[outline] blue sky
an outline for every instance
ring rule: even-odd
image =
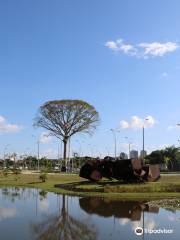
[[[180,5],[179,0],[170,1],[156,0],[146,1],[114,0],[110,1],[58,0],[49,1],[45,0],[9,0],[0,2],[0,86],[1,90],[0,99],[0,155],[3,155],[5,146],[9,144],[7,151],[21,153],[28,152],[35,153],[36,149],[35,139],[32,135],[40,136],[44,129],[37,130],[32,127],[33,120],[40,105],[48,100],[59,99],[82,99],[94,105],[100,114],[101,122],[93,137],[85,136],[77,136],[72,139],[72,149],[75,151],[81,148],[81,154],[98,153],[105,154],[109,153],[113,154],[113,138],[110,128],[118,128],[121,130],[117,134],[118,152],[127,150],[125,135],[134,143],[133,148],[141,149],[142,141],[141,119],[151,116],[152,120],[145,130],[146,149],[150,150],[169,144],[177,144],[177,140],[180,136],[180,130],[174,126],[180,121],[179,79],[180,73],[180,32],[179,27],[180,17],[179,13]],[[57,156],[57,140],[53,138],[53,142],[41,143],[41,154],[50,153]]]

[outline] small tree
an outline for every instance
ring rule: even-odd
[[[77,133],[83,132],[86,133],[92,133],[96,127],[99,120],[99,115],[93,106],[86,102],[81,100],[56,100],[54,101],[50,101],[46,103],[40,107],[38,116],[35,119],[34,126],[42,127],[46,129],[53,135],[62,140],[64,145],[64,153],[63,155],[66,163],[67,147],[67,143],[70,137]]]
[[[43,182],[45,182],[47,179],[47,173],[46,172],[42,172],[39,176],[39,179]]]
[[[9,172],[9,169],[5,168],[5,170],[4,168],[2,172],[4,177],[7,177]]]

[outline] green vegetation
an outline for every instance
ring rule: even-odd
[[[21,175],[21,170],[19,169],[14,168],[13,167],[12,172],[15,176],[15,180],[17,181],[19,177],[20,173]]]
[[[157,200],[148,202],[149,206],[153,206],[160,207],[173,210],[180,210],[180,199],[162,199],[164,200],[160,199],[162,200]]]
[[[94,183],[87,181],[83,180],[75,174],[48,174],[48,179],[43,182],[39,178],[41,174],[23,174],[19,175],[19,177],[15,182],[13,174],[9,174],[5,177],[2,171],[0,174],[0,186],[11,186],[28,187],[32,187],[39,188],[45,191],[50,191],[65,194],[71,195],[86,196],[97,196],[117,198],[126,199],[153,199],[176,198],[180,198],[180,175],[176,175],[172,176],[164,175],[161,178],[158,182],[147,183],[141,184],[124,184],[115,180],[111,181],[104,179],[98,183]]]
[[[146,156],[146,163],[154,164],[158,163],[157,164],[165,165],[164,166],[167,171],[179,171],[180,169],[180,148],[178,148],[174,146],[169,146],[171,147],[166,147],[165,149],[157,150],[154,151],[150,154]]]
[[[39,178],[42,182],[46,182],[47,178],[47,173],[43,172],[39,175]]]
[[[63,159],[66,161],[67,149],[67,144],[70,138],[74,135],[78,133],[92,133],[96,127],[99,121],[99,115],[95,108],[87,102],[80,100],[71,100],[68,99],[64,100],[59,100],[49,101],[45,103],[39,108],[39,112],[34,122],[35,126],[44,128],[50,132],[50,133],[63,141],[64,147]]]

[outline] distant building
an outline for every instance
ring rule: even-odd
[[[130,153],[130,158],[138,158],[138,151],[136,150],[131,150]]]
[[[122,152],[120,154],[120,159],[128,159],[128,155],[126,153]]]
[[[145,150],[141,150],[140,154],[140,158],[146,157],[147,155],[147,151]],[[144,152],[144,156],[143,154]]]

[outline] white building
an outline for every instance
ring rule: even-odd
[[[136,150],[131,150],[130,153],[130,158],[134,158],[132,159],[136,158],[134,159],[138,158],[138,151]]]
[[[141,158],[143,158],[143,156],[146,157],[147,155],[147,151],[145,150],[141,150],[140,155]],[[144,155],[143,154],[144,151]]]

